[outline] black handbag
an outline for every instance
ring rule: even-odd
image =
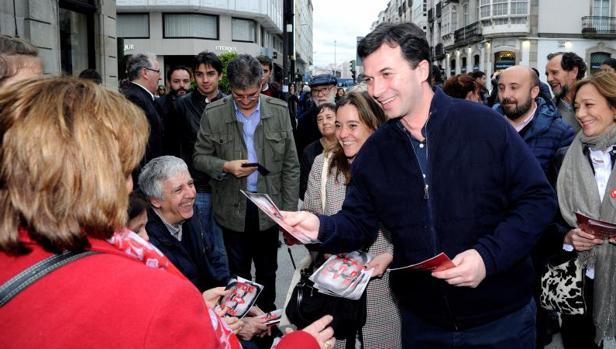
[[[330,326],[333,328],[336,338],[343,339],[354,339],[365,324],[367,315],[366,302],[366,292],[364,292],[360,299],[354,300],[332,296],[321,293],[315,288],[313,283],[309,278],[313,272],[311,267],[301,270],[301,278],[293,290],[285,311],[289,321],[299,328],[303,328],[325,315],[333,315],[333,320]]]

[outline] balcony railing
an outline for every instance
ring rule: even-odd
[[[475,42],[482,40],[482,29],[479,22],[476,22],[457,30],[454,33],[454,44],[460,46]]]
[[[582,18],[582,33],[584,37],[597,37],[612,38],[616,38],[616,17],[598,16],[586,16]]]

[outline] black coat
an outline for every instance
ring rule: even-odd
[[[215,258],[211,244],[204,233],[196,213],[192,218],[185,221],[182,225],[182,243],[172,236],[159,216],[154,212],[152,208],[148,208],[148,221],[146,228],[151,243],[159,249],[201,292],[213,287],[226,285],[229,275],[216,275],[213,271],[211,264],[211,258]]]
[[[141,163],[142,166],[150,160],[159,156],[164,155],[164,129],[162,115],[161,117],[162,112],[157,104],[148,92],[141,87],[133,83],[128,83],[123,87],[121,91],[125,96],[128,99],[143,110],[150,126],[150,135],[145,153]]]

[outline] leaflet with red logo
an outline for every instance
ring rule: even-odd
[[[602,239],[607,239],[611,238],[616,237],[616,224],[598,220],[590,217],[578,211],[574,214],[576,214],[577,221],[582,230],[586,231],[592,234],[597,238]]]
[[[415,264],[410,265],[402,267],[393,268],[389,268],[388,271],[406,270],[415,271],[440,271],[452,268],[456,266],[447,255],[443,252],[442,252],[435,256]]]
[[[241,318],[250,310],[263,288],[263,286],[250,280],[245,279],[238,276],[238,277],[231,278],[226,287],[227,293],[219,302],[218,308],[224,311],[225,316],[229,316]]]

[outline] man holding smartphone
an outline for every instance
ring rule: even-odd
[[[265,286],[257,302],[260,308],[267,312],[275,309],[275,283],[277,264],[278,226],[264,214],[241,193],[239,189],[251,192],[267,193],[282,210],[296,210],[299,190],[299,165],[287,106],[284,101],[261,94],[262,67],[254,57],[247,55],[239,55],[228,63],[227,72],[231,95],[208,105],[202,117],[193,158],[195,168],[206,173],[211,177],[213,209],[216,220],[222,228],[231,273],[251,280],[251,263],[255,264],[256,282]]]

